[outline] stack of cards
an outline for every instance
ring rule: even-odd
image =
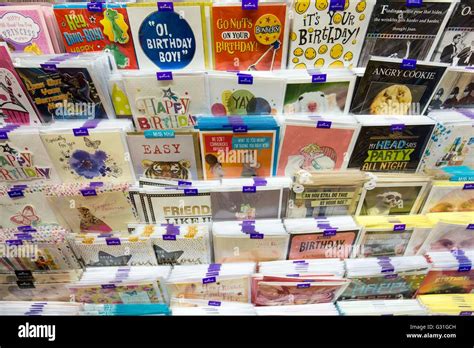
[[[426,256],[432,265],[432,268],[419,288],[418,294],[434,294],[455,293],[460,294],[464,293],[468,294],[473,292],[474,288],[474,271],[472,265],[474,258],[474,250],[469,250],[453,249],[452,251],[434,252],[428,252]]]
[[[124,91],[128,98],[131,111],[138,130],[166,130],[173,129],[177,130],[190,129],[195,125],[195,116],[200,115],[208,115],[210,111],[206,77],[205,72],[172,72],[154,73],[153,72],[128,72],[123,74]]]
[[[108,79],[112,73],[111,56],[105,53],[89,53],[80,55],[75,54],[31,56],[23,56],[15,58],[15,67],[37,109],[44,122],[49,122],[53,120],[74,120],[81,119],[85,120],[109,118],[114,112],[109,93],[108,84]]]
[[[264,275],[293,275],[297,276],[300,274],[308,274],[322,276],[332,275],[338,277],[343,277],[345,273],[344,262],[336,257],[332,259],[315,259],[293,260],[278,261],[264,262],[260,262],[258,266],[258,273]]]
[[[0,315],[11,316],[25,316],[29,315],[42,316],[59,316],[57,315],[71,316],[78,315],[82,309],[83,305],[79,303],[65,302],[56,302],[50,301],[46,302],[14,301],[4,301],[0,303]]]
[[[214,222],[212,226],[214,253],[215,262],[219,263],[240,262],[253,262],[282,260],[286,259],[289,235],[287,233],[281,220],[245,220],[241,222],[234,221]]]
[[[296,173],[295,182],[292,188],[288,208],[288,218],[323,217],[337,215],[350,215],[354,213],[362,186],[369,180],[365,173],[357,171],[337,171],[333,172],[327,171],[317,172],[311,173],[303,170]]]
[[[127,196],[129,184],[105,184],[98,182],[90,184],[74,185],[67,184],[51,186],[47,188],[48,201],[54,208],[62,220],[61,223],[69,227],[74,233],[96,233],[127,232],[127,225],[138,222],[133,214],[131,205]]]
[[[256,314],[254,306],[249,305],[248,307],[235,306],[229,307],[221,307],[217,305],[211,305],[207,307],[174,307],[172,310],[172,316],[210,316],[214,315],[223,316],[251,316]],[[210,302],[221,303],[218,301],[208,301]]]
[[[463,316],[465,315],[470,316],[474,311],[474,294],[442,294],[438,295],[421,295],[417,297],[418,301],[424,306],[431,315],[459,315]]]
[[[156,266],[154,267],[132,267],[126,268],[108,267],[90,268],[85,271],[81,280],[68,286],[70,292],[71,300],[77,302],[99,304],[137,304],[160,303],[167,303],[168,299],[166,292],[165,280],[170,274],[170,266]]]
[[[435,181],[423,207],[422,213],[460,212],[474,212],[474,182],[461,182],[439,181]]]
[[[337,307],[342,315],[350,316],[351,315],[360,316],[375,315],[373,316],[390,315],[427,315],[428,313],[420,303],[415,299],[396,299],[392,300],[370,300],[348,301],[337,301]]]
[[[0,186],[0,228],[16,228],[22,226],[38,227],[38,226],[58,224],[58,219],[53,208],[48,202],[45,196],[45,192],[48,187],[37,185],[25,186],[16,186],[9,188],[5,186]],[[62,226],[67,227],[67,224]]]
[[[250,302],[250,282],[251,276],[255,271],[255,263],[229,263],[227,264],[217,264],[186,266],[175,266],[167,282],[167,287],[170,298],[180,298],[238,302]]]
[[[137,236],[148,236],[152,241],[154,250],[158,264],[171,265],[202,264],[207,264],[211,262],[211,244],[208,225],[204,224],[183,225],[179,226],[168,224],[162,224],[160,225],[140,225],[134,230],[133,234]]]
[[[88,235],[76,235],[71,242],[75,251],[86,267],[123,266],[154,266],[158,265],[152,245],[151,239],[147,237],[108,235],[93,235],[92,233]]]
[[[412,60],[419,60],[430,59],[439,39],[456,3],[449,0],[428,0],[421,3],[408,3],[402,0],[378,0],[374,8],[369,23],[358,65],[364,68],[371,56],[381,56],[395,58],[408,58]]]
[[[278,151],[279,126],[274,118],[269,116],[244,116],[240,117],[198,117],[198,127],[200,131],[200,138],[203,174],[203,179],[215,179],[241,177],[267,177],[275,174]]]
[[[273,115],[282,113],[285,85],[285,81],[284,77],[278,75],[266,73],[228,73],[223,72],[221,73],[208,73],[209,95],[212,115],[217,116],[261,115]]]
[[[7,44],[3,41],[0,45],[0,83],[1,89],[0,114],[0,121],[7,123],[28,125],[33,124],[39,124],[40,120],[35,106],[31,101],[24,85],[21,79],[14,68]],[[4,21],[1,22],[5,25]]]
[[[353,169],[359,169],[363,171],[378,172],[416,172],[419,166],[420,161],[425,151],[426,146],[431,136],[435,122],[428,117],[424,116],[385,116],[361,115],[356,117],[358,121],[361,125],[361,129],[350,158],[348,168]]]
[[[355,256],[357,252],[357,246],[362,232],[361,227],[356,224],[352,217],[348,216],[336,216],[334,217],[311,219],[287,219],[284,221],[285,227],[290,236],[288,256],[288,260],[305,259],[338,258],[344,259]]]
[[[291,179],[287,177],[275,177],[263,178],[253,177],[255,178],[233,179],[222,179],[221,185],[212,189],[211,191],[212,217],[213,221],[233,220],[280,219],[286,217],[287,213],[287,205],[290,187],[292,183]]]
[[[18,128],[16,125],[9,125],[4,127],[0,127],[0,182],[8,184],[51,184],[60,182],[59,176],[57,171],[53,166],[50,156],[40,137],[40,129],[44,129],[44,127],[23,126]]]
[[[321,275],[303,274],[271,275],[255,274],[252,278],[252,302],[257,306],[272,306],[313,304],[335,302],[344,291],[351,281],[331,275],[325,276]]]
[[[138,69],[137,61],[135,56],[134,43],[131,35],[129,21],[126,9],[124,4],[114,4],[108,3],[104,6],[100,5],[95,6],[89,6],[85,3],[73,4],[58,4],[54,5],[54,13],[60,30],[62,35],[62,40],[67,52],[76,53],[108,50],[114,57],[116,63],[119,68],[128,69]]]
[[[158,303],[143,303],[137,304],[133,303],[103,304],[90,304],[86,303],[83,306],[79,315],[96,316],[142,316],[146,315],[161,316],[167,316],[172,314],[169,308],[166,304]]]
[[[359,127],[355,119],[351,116],[326,116],[322,117],[314,116],[294,116],[285,118],[282,125],[282,138],[280,144],[279,159],[278,164],[277,175],[284,175],[288,177],[292,177],[300,170],[314,171],[323,170],[338,170],[346,168],[354,143],[359,131]]]
[[[124,155],[128,152],[124,133],[132,129],[132,123],[127,120],[91,120],[84,122],[57,122],[41,130],[41,138],[61,179],[64,183],[77,182],[90,182],[91,180],[105,182],[132,182],[134,177],[129,156]]]
[[[453,181],[462,180],[463,175],[450,175],[451,170],[468,170],[462,168],[467,167],[474,170],[474,139],[472,132],[474,121],[472,117],[456,111],[439,111],[437,112],[432,112],[428,115],[434,119],[437,123],[427,147],[419,168],[420,172],[428,175],[432,175],[440,179],[449,179]]]
[[[345,260],[347,273],[346,277],[350,280],[350,285],[341,296],[341,300],[379,299],[412,298],[428,272],[430,266],[424,257],[420,256],[408,256],[406,257],[388,257],[357,259],[349,259]]]
[[[296,316],[338,316],[339,313],[334,303],[317,303],[315,304],[293,305],[271,306],[265,306],[255,307],[258,316],[263,316],[289,316],[287,315]]]
[[[357,64],[371,14],[375,4],[373,0],[364,1],[352,0],[345,2],[344,4],[313,0],[295,0],[291,6],[290,15],[292,19],[291,27],[288,69],[307,69],[328,67],[332,68],[351,67]]]

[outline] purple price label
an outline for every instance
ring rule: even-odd
[[[321,83],[326,82],[327,75],[325,74],[313,74],[312,77],[312,83]]]
[[[344,10],[345,4],[345,0],[330,0],[329,10],[332,11],[340,11]]]
[[[198,189],[184,189],[184,194],[187,196],[197,196],[198,194]]]
[[[395,226],[394,224],[393,231],[405,231],[406,228],[406,224],[396,224]]]
[[[220,264],[210,264],[208,268],[208,271],[219,270],[220,270],[222,265]]]
[[[91,182],[89,185],[89,187],[100,187],[104,185],[104,183],[102,182]]]
[[[176,240],[176,235],[172,235],[166,234],[162,236],[163,238],[163,240]]]
[[[97,196],[97,194],[96,190],[91,188],[92,189],[81,189],[80,191],[82,195],[82,196],[86,197],[91,196]]]
[[[463,189],[466,190],[470,189],[474,189],[474,183],[466,183],[465,185],[464,183]]]
[[[255,232],[255,226],[253,225],[242,225],[241,231],[248,234],[248,233],[252,233]]]
[[[8,196],[11,198],[17,198],[24,197],[24,194],[22,190],[12,190],[8,191]]]
[[[242,9],[245,10],[257,10],[258,8],[258,0],[242,0]]]
[[[241,225],[253,225],[255,224],[255,220],[243,220],[241,223]]]
[[[106,238],[106,244],[109,245],[121,245],[121,242],[119,238]]]
[[[173,2],[159,2],[157,3],[158,9],[158,11],[165,12],[172,12],[174,11],[174,7]]]
[[[395,132],[401,132],[405,129],[405,125],[403,124],[393,124],[392,126],[391,124],[390,130],[392,133]]]
[[[394,270],[395,270],[393,266],[387,265],[383,265],[385,266],[382,266],[381,272],[384,273],[394,272]]]
[[[16,246],[23,245],[23,244],[22,240],[6,240],[6,244],[10,246]]]
[[[238,84],[252,85],[253,83],[253,76],[248,74],[238,74]]]
[[[471,270],[472,269],[472,265],[461,265],[460,267],[459,265],[458,271],[461,272],[467,272]]]
[[[87,10],[93,12],[102,12],[103,8],[103,4],[100,2],[89,2],[91,3],[87,3]]]
[[[287,274],[286,277],[298,277],[301,275],[297,274]]]
[[[323,236],[327,237],[331,236],[335,236],[337,232],[337,230],[335,229],[327,229],[323,231]]]
[[[260,233],[250,233],[250,239],[262,239],[264,238],[264,234]]]
[[[172,72],[170,71],[165,71],[161,72],[157,72],[156,75],[158,80],[160,81],[173,80]]]
[[[401,69],[406,70],[415,70],[416,68],[416,59],[403,59],[401,65]]]
[[[406,6],[409,7],[422,7],[423,5],[422,0],[406,0]]]
[[[202,284],[204,284],[215,283],[216,281],[216,277],[207,277],[202,279]]]
[[[232,131],[235,133],[247,133],[248,131],[248,126],[246,125],[233,125],[232,127]]]
[[[385,275],[384,278],[389,279],[394,279],[398,277],[398,275],[396,274],[388,274],[390,275]]]
[[[15,237],[20,240],[32,240],[33,238],[33,236],[28,233],[19,233],[15,234]]]
[[[473,314],[473,312],[471,311],[461,311],[460,314],[460,316],[472,316]]]
[[[30,226],[20,226],[16,228],[18,229],[16,230],[21,231],[37,231]]]
[[[469,224],[467,227],[468,230],[474,230],[474,224]]]
[[[184,181],[180,180],[178,182],[178,186],[192,186],[192,182],[188,181]]]
[[[8,136],[7,132],[3,131],[0,131],[0,140],[8,140]]]
[[[220,271],[216,270],[216,271],[207,272],[206,275],[206,277],[214,277],[219,276]]]
[[[41,69],[42,69],[46,72],[56,73],[58,70],[57,71],[57,66],[54,64],[50,64],[46,63],[44,64],[40,64]]]
[[[297,284],[297,288],[310,288],[311,285],[309,283],[306,283],[302,284]]]
[[[329,224],[317,224],[317,227],[321,229],[330,229],[333,227]]]
[[[101,287],[103,289],[112,289],[116,288],[115,284],[102,284]]]
[[[221,306],[221,302],[219,301],[208,301],[208,305],[211,306]]]
[[[84,128],[83,127],[79,128],[73,129],[73,132],[74,136],[89,136],[89,133],[87,128]]]
[[[266,186],[267,184],[267,180],[262,178],[255,177],[254,179],[253,177],[254,182],[254,186]]]
[[[243,186],[242,188],[242,192],[245,193],[255,193],[256,191],[256,186]]]
[[[304,260],[296,260],[292,262],[295,264],[306,264],[308,263]]]
[[[317,124],[317,128],[323,128],[327,129],[331,128],[331,126],[332,122],[328,121],[318,121]]]

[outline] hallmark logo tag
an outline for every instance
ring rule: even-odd
[[[173,2],[159,2],[157,3],[158,9],[158,11],[165,12],[172,12],[174,11],[174,7]]]
[[[166,71],[168,72],[157,72],[156,75],[158,80],[160,81],[173,80],[172,72],[170,71]]]
[[[257,10],[258,8],[258,0],[242,0],[242,9],[245,10]]]
[[[87,128],[75,128],[77,129],[73,129],[73,134],[76,136],[89,136],[89,133]]]

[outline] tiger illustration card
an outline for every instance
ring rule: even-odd
[[[199,156],[198,133],[193,131],[174,132],[172,138],[150,138],[141,133],[127,133],[127,140],[130,156],[134,169],[137,178],[144,176],[148,178],[156,179],[194,180],[202,178],[202,173],[201,164]]]

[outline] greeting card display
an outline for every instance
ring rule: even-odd
[[[463,180],[464,174],[450,176],[449,172],[465,167],[470,168],[474,168],[474,138],[472,131],[474,124],[474,120],[468,116],[458,112],[453,111],[446,112],[440,111],[430,113],[430,117],[434,119],[437,123],[420,164],[420,172],[427,175],[431,175],[441,179],[448,179],[448,176],[452,177],[453,182],[460,179]]]
[[[28,283],[28,285],[21,281],[20,286],[16,283],[10,284],[0,284],[0,297],[1,301],[57,301],[63,302],[68,301],[69,293],[66,287],[68,283],[37,284]]]
[[[128,184],[110,184],[97,187],[92,187],[85,185],[75,189],[68,185],[56,186],[49,189],[48,196],[48,201],[53,205],[56,212],[58,212],[73,232],[78,233],[98,233],[107,234],[113,232],[126,232],[128,224],[137,222],[135,216],[133,215],[130,203],[126,196],[126,192],[128,188]]]
[[[28,125],[33,124],[39,124],[40,120],[38,117],[38,113],[35,107],[31,102],[25,87],[20,77],[15,70],[7,47],[5,43],[0,43],[0,121],[8,123]]]
[[[364,173],[356,171],[325,171],[310,173],[301,169],[295,176],[295,182],[292,188],[288,208],[288,218],[322,217],[338,215],[349,215],[353,214],[356,208],[359,195],[365,182],[368,180]]]
[[[140,225],[134,232],[134,236],[147,236],[151,238],[156,258],[159,265],[179,265],[208,264],[211,260],[211,250],[209,228],[206,224],[184,225],[179,226],[167,224],[159,225]]]
[[[363,76],[355,89],[354,96],[351,107],[351,112],[356,114],[371,115],[422,115],[430,100],[435,88],[445,72],[447,66],[440,63],[431,63],[406,60],[383,58],[371,58],[368,63]]]
[[[127,134],[127,139],[128,147],[136,176],[155,179],[190,180],[202,178],[201,161],[199,156],[198,133],[191,131],[188,132],[174,132],[172,137],[154,138],[148,136],[141,133],[131,133]]]
[[[283,108],[284,87],[285,81],[283,77],[276,75],[272,75],[265,73],[242,74],[226,73],[208,73],[209,92],[212,115],[217,116],[259,115],[273,115],[281,112]]]
[[[54,5],[54,12],[60,30],[62,35],[62,40],[65,46],[67,52],[79,53],[108,50],[113,55],[118,68],[127,69],[137,69],[138,67],[135,55],[134,44],[131,34],[128,16],[126,11],[125,4],[105,4],[96,9],[88,7],[86,3],[74,4],[60,4]]]
[[[250,290],[250,280],[251,276],[255,271],[255,263],[228,263],[224,264],[195,265],[191,266],[175,266],[172,271],[170,276],[167,280],[167,288],[170,298],[200,299],[205,300],[242,302],[246,303],[250,302],[251,293]]]
[[[48,203],[45,197],[44,191],[44,187],[35,185],[25,188],[13,188],[9,189],[5,187],[0,187],[0,228],[15,228],[23,226],[29,226],[33,227],[47,225],[58,224],[58,220],[53,209]]]
[[[218,118],[202,117],[198,119],[198,125],[200,137],[201,153],[203,164],[203,179],[215,179],[239,177],[269,177],[275,172],[276,162],[278,152],[276,143],[279,135],[279,127],[273,117],[259,116],[244,116],[242,117],[222,117]]]
[[[392,58],[398,58],[422,60],[429,59],[434,51],[435,47],[456,3],[448,0],[432,0],[409,3],[403,0],[383,0],[376,3],[371,16],[358,64],[359,67],[365,67],[371,56],[380,56]]]
[[[310,275],[343,277],[345,273],[344,261],[338,258],[328,258],[326,259],[307,259],[261,262],[258,264],[259,274],[266,275],[282,275],[293,274]]]
[[[340,313],[345,316],[356,315],[356,316],[371,315],[381,316],[384,315],[428,315],[427,310],[419,303],[417,299],[391,299],[385,300],[381,299],[377,300],[359,300],[355,301],[337,301],[337,307]]]
[[[396,173],[398,174],[385,174],[381,173],[377,175],[375,187],[367,187],[362,191],[357,210],[355,215],[391,215],[416,214],[420,208],[424,198],[431,178],[421,175]]]
[[[305,69],[329,67],[336,68],[351,66],[357,64],[364,37],[375,2],[370,0],[366,1],[356,0],[346,1],[342,8],[335,8],[330,1],[306,0],[295,0],[292,5],[290,14],[292,21],[290,39],[290,52],[288,69]]]
[[[413,297],[426,275],[429,269],[429,264],[423,256],[409,256],[405,257],[370,258],[364,259],[347,259],[345,262],[347,270],[347,277],[351,282],[339,299],[344,300],[375,299],[408,299]]]
[[[437,252],[431,252],[427,253],[427,258],[432,265],[431,269],[418,290],[417,294],[447,294],[451,293],[460,294],[472,294],[474,287],[474,270],[471,269],[474,258],[474,252],[471,250],[457,250],[455,249],[451,251]]]
[[[92,180],[106,182],[131,182],[134,177],[130,161],[124,154],[127,150],[124,132],[131,130],[131,122],[127,120],[109,120],[95,124],[73,123],[56,123],[42,130],[41,137],[54,165],[63,182],[88,182]]]
[[[348,113],[355,83],[356,76],[348,71],[342,69],[334,71],[330,71],[324,70],[312,72],[300,71],[296,70],[292,71],[282,71],[280,75],[284,75],[287,79],[283,111],[285,115],[295,114],[316,115],[336,115]]]
[[[474,65],[474,57],[471,55],[474,37],[474,16],[472,13],[472,9],[474,6],[474,2],[471,0],[461,0],[456,6],[443,32],[435,51],[433,53],[431,60],[461,66],[470,66]]]
[[[297,117],[285,117],[282,126],[282,138],[280,141],[280,147],[277,174],[291,177],[301,170],[311,171],[324,170],[335,170],[344,169],[347,165],[348,160],[359,131],[359,127],[353,116]]]
[[[434,127],[434,121],[427,117],[423,116],[374,117],[368,116],[357,116],[357,119],[361,125],[361,129],[348,164],[349,169],[359,169],[363,171],[384,172],[416,172]]]
[[[215,262],[220,263],[243,262],[252,262],[282,260],[286,259],[289,236],[280,220],[246,220],[242,222],[233,221],[217,222],[212,224],[214,255]]]
[[[474,71],[465,68],[453,67],[449,67],[436,89],[428,106],[427,112],[440,109],[467,109],[474,108]]]
[[[14,128],[0,127],[0,133],[5,134],[5,139],[0,140],[0,182],[8,184],[33,184],[41,183],[45,184],[52,183],[59,183],[59,178],[58,173],[52,165],[52,161],[40,137],[39,128],[22,126],[24,127]]]
[[[277,70],[285,68],[288,44],[287,5],[282,3],[260,3],[255,7],[246,9],[241,3],[215,3],[212,8],[213,58],[215,70],[251,70]]]
[[[474,183],[464,182],[435,181],[425,202],[422,213],[458,212],[470,212],[474,211]]]
[[[124,74],[124,81],[126,94],[128,98],[136,126],[140,130],[156,129],[163,130],[171,129],[192,128],[195,124],[195,116],[202,114],[209,114],[209,104],[207,92],[206,75],[201,72],[173,72],[171,79],[165,78],[161,79],[160,74],[138,73],[132,73]]]
[[[359,237],[361,233],[361,229],[351,217],[340,216],[323,219],[286,219],[284,223],[286,229],[290,235],[288,260],[305,259],[338,258],[344,259],[355,255],[356,247]]]
[[[86,55],[20,56],[15,61],[15,67],[25,86],[30,97],[35,104],[43,121],[48,122],[55,120],[100,119],[108,118],[108,115],[114,115],[113,109],[108,91],[108,79],[111,73],[110,55],[103,53],[91,53]]]
[[[142,69],[176,70],[180,69],[195,70],[204,69],[208,64],[208,49],[207,45],[208,35],[208,25],[206,19],[209,14],[210,3],[200,2],[179,2],[175,3],[169,2],[127,4],[127,11],[139,66]]]
[[[230,179],[223,179],[221,185],[211,190],[211,198],[213,221],[234,220],[277,219],[286,218],[287,204],[291,182],[291,178],[279,177],[278,178]]]
[[[56,39],[55,34],[55,27],[50,25],[48,18],[47,10],[45,6],[37,5],[27,5],[25,6],[2,6],[0,10],[0,37],[1,41],[6,42],[10,49],[15,52],[23,52],[40,55],[55,53],[55,48],[53,43]]]

